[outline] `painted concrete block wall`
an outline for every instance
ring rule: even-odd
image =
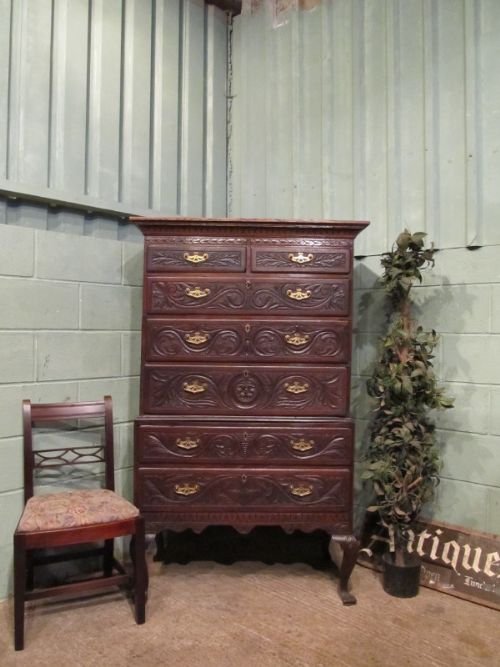
[[[437,415],[444,465],[436,502],[427,510],[438,519],[500,534],[500,244],[500,190],[492,184],[500,182],[499,78],[493,54],[499,54],[500,4],[494,0],[405,0],[326,0],[313,10],[292,13],[288,24],[276,29],[264,11],[236,18],[233,33],[233,67],[230,159],[229,208],[231,215],[372,220],[356,244],[355,335],[353,355],[353,413],[358,423],[357,462],[366,436],[370,407],[365,385],[383,326],[383,296],[374,283],[380,271],[380,257],[406,225],[414,231],[425,231],[440,250],[436,257],[436,268],[416,292],[423,326],[436,328],[442,335],[436,370],[457,401],[454,410]],[[357,481],[359,509],[365,501]]]
[[[72,235],[8,225],[0,225],[0,512],[0,599],[7,596],[12,584],[12,534],[22,509],[22,446],[21,401],[26,397],[38,402],[73,400],[96,400],[107,394],[112,394],[114,406],[117,490],[128,498],[132,498],[133,420],[138,414],[139,392],[140,336],[142,268],[142,244],[138,243]]]

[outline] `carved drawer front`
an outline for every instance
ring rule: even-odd
[[[240,465],[245,464],[348,465],[352,463],[352,451],[353,433],[351,424],[317,427],[306,424],[294,424],[292,426],[248,427],[201,425],[140,425],[137,429],[136,441],[139,463],[188,463],[199,464],[203,463]]]
[[[146,271],[151,272],[222,272],[226,271],[237,272],[245,271],[246,266],[246,253],[244,247],[222,247],[199,244],[156,245],[152,244],[146,248]]]
[[[259,247],[253,246],[251,250],[251,270],[257,272],[280,272],[331,273],[349,273],[351,269],[351,248],[334,247],[328,248],[317,247],[291,246],[279,248],[269,247]]]
[[[247,280],[228,278],[211,278],[190,276],[183,280],[149,277],[146,286],[146,309],[150,314],[175,313],[195,313],[217,314],[240,313],[281,314],[286,315],[299,314],[348,316],[349,312],[350,298],[350,287],[348,279],[321,279],[300,278],[283,280],[279,278],[254,278]]]
[[[221,361],[239,360],[285,362],[295,361],[311,362],[348,363],[350,355],[350,326],[348,321],[329,319],[299,322],[295,319],[281,319],[277,321],[237,319],[182,319],[148,318],[145,322],[143,334],[145,338],[146,361],[197,360],[203,359]]]
[[[171,363],[167,366],[145,366],[143,373],[143,413],[158,414],[248,414],[297,416],[301,415],[322,416],[346,416],[348,401],[348,369],[344,366],[248,366],[232,364],[202,367],[186,366]]]
[[[157,510],[178,509],[188,506],[201,508],[205,510],[233,510],[237,508],[266,508],[270,510],[301,508],[342,511],[348,509],[350,498],[350,470],[342,468],[328,470],[311,468],[290,470],[277,468],[271,469],[222,468],[208,470],[190,466],[164,469],[138,468],[138,496],[137,501],[143,512],[153,512]]]

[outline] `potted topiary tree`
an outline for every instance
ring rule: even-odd
[[[382,256],[383,275],[380,279],[388,298],[389,310],[389,324],[387,334],[381,338],[380,354],[367,385],[368,393],[376,402],[362,477],[371,483],[375,499],[367,510],[378,514],[378,520],[387,535],[388,549],[384,556],[384,587],[387,592],[402,597],[408,597],[418,594],[420,564],[413,561],[406,548],[408,529],[413,527],[421,512],[423,505],[431,499],[439,480],[440,458],[435,436],[435,426],[429,414],[430,410],[450,408],[454,404],[438,384],[433,369],[433,352],[438,342],[436,331],[425,332],[412,318],[411,290],[415,283],[422,281],[422,271],[434,265],[434,248],[423,245],[426,234],[405,230],[398,237],[391,251]]]

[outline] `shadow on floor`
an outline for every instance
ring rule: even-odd
[[[241,534],[230,527],[216,526],[209,527],[199,534],[189,530],[181,532],[165,531],[157,537],[158,550],[155,559],[167,564],[172,563],[184,564],[194,561],[213,561],[223,564],[233,564],[239,561],[259,561],[267,564],[284,563],[306,563],[317,569],[323,570],[331,567],[331,561],[328,552],[329,536],[320,530],[308,534],[297,531],[289,535],[277,527],[257,527],[247,534]]]

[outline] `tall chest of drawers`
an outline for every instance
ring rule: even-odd
[[[354,239],[367,222],[177,218],[132,218],[145,235],[140,415],[135,424],[134,500],[145,518],[148,532],[158,533],[166,529],[200,531],[209,525],[229,525],[244,533],[259,525],[281,526],[285,531],[323,529],[342,547],[339,591],[345,604],[356,600],[346,589],[359,546],[352,532],[353,422],[348,416],[349,402],[352,308],[352,260]]]

